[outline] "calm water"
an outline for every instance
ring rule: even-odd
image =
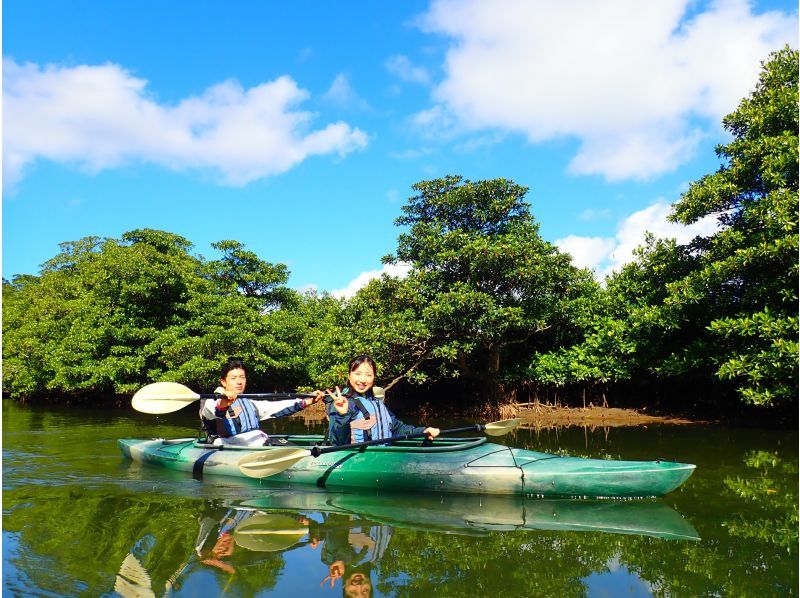
[[[634,459],[666,458],[698,464],[697,472],[681,489],[661,500],[611,501],[569,501],[417,495],[409,496],[339,493],[272,486],[253,480],[194,480],[191,476],[134,464],[122,458],[115,444],[119,437],[181,437],[195,435],[193,409],[158,417],[132,412],[41,409],[3,401],[3,595],[14,596],[335,596],[785,596],[798,594],[798,437],[796,432],[704,427],[651,426],[646,428],[548,431],[520,430],[495,440],[515,446],[585,456]],[[291,432],[321,432],[297,422],[291,422]]]

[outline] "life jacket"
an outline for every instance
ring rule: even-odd
[[[392,434],[391,429],[393,418],[382,401],[373,396],[365,397],[354,395],[352,399],[356,408],[364,419],[376,418],[376,423],[371,429],[367,430],[351,429],[351,442],[355,443],[386,438],[391,438]],[[361,419],[357,417],[354,419]]]
[[[201,416],[203,427],[207,435],[212,435],[224,438],[234,436],[241,433],[260,429],[260,423],[257,409],[250,399],[240,398],[235,402],[239,407],[239,415],[234,417],[229,416],[230,412],[226,413],[225,417],[219,417],[212,420],[207,419]]]

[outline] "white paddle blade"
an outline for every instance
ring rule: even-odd
[[[272,476],[285,470],[304,458],[311,456],[311,452],[307,449],[290,447],[281,447],[246,456],[241,459],[238,464],[240,471],[246,476],[254,478],[262,478]]]
[[[124,560],[115,581],[114,590],[125,598],[155,598],[155,594],[152,589],[152,584],[150,576],[139,560],[130,552]]]
[[[517,427],[522,421],[520,418],[518,418],[503,420],[489,423],[485,425],[485,434],[492,436],[498,436],[506,434]]]
[[[233,529],[234,540],[238,545],[253,551],[269,552],[285,550],[298,542],[302,537],[308,533],[308,526],[303,525],[289,515],[278,514],[256,513],[243,521]]]
[[[162,414],[174,412],[199,399],[200,395],[195,393],[185,386],[174,382],[158,382],[145,386],[135,393],[132,399],[132,407],[138,411],[151,414]]]

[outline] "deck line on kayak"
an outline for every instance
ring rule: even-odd
[[[582,475],[604,475],[624,473],[622,470],[606,470],[604,471],[587,471],[583,472],[579,471],[549,472],[542,475],[550,476],[567,475],[571,476]],[[686,467],[678,467],[667,469],[641,469],[631,470],[631,473],[662,473],[675,472],[687,470],[694,470],[696,466],[688,466]]]

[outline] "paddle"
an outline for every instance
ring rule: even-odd
[[[255,513],[236,526],[233,531],[233,536],[236,544],[252,551],[271,552],[285,550],[298,542],[300,538],[308,533],[308,526],[303,525],[291,516],[283,514],[265,513]]]
[[[289,447],[277,448],[243,457],[238,463],[240,471],[248,477],[261,478],[272,476],[287,469],[300,460],[310,456],[317,457],[322,454],[390,443],[396,441],[424,437],[426,433],[422,432],[369,441],[336,446],[324,447],[315,446],[310,449]],[[472,431],[477,432],[482,431],[491,436],[499,436],[507,433],[518,426],[521,420],[517,418],[482,424],[476,424],[466,427],[450,429],[439,431],[441,435]]]
[[[174,412],[197,400],[218,398],[218,394],[198,394],[182,384],[171,382],[157,382],[145,386],[135,393],[132,399],[132,407],[138,411],[151,414],[162,414]],[[309,398],[315,395],[304,393],[262,393],[258,394],[242,394],[238,397],[253,399],[278,399]]]

